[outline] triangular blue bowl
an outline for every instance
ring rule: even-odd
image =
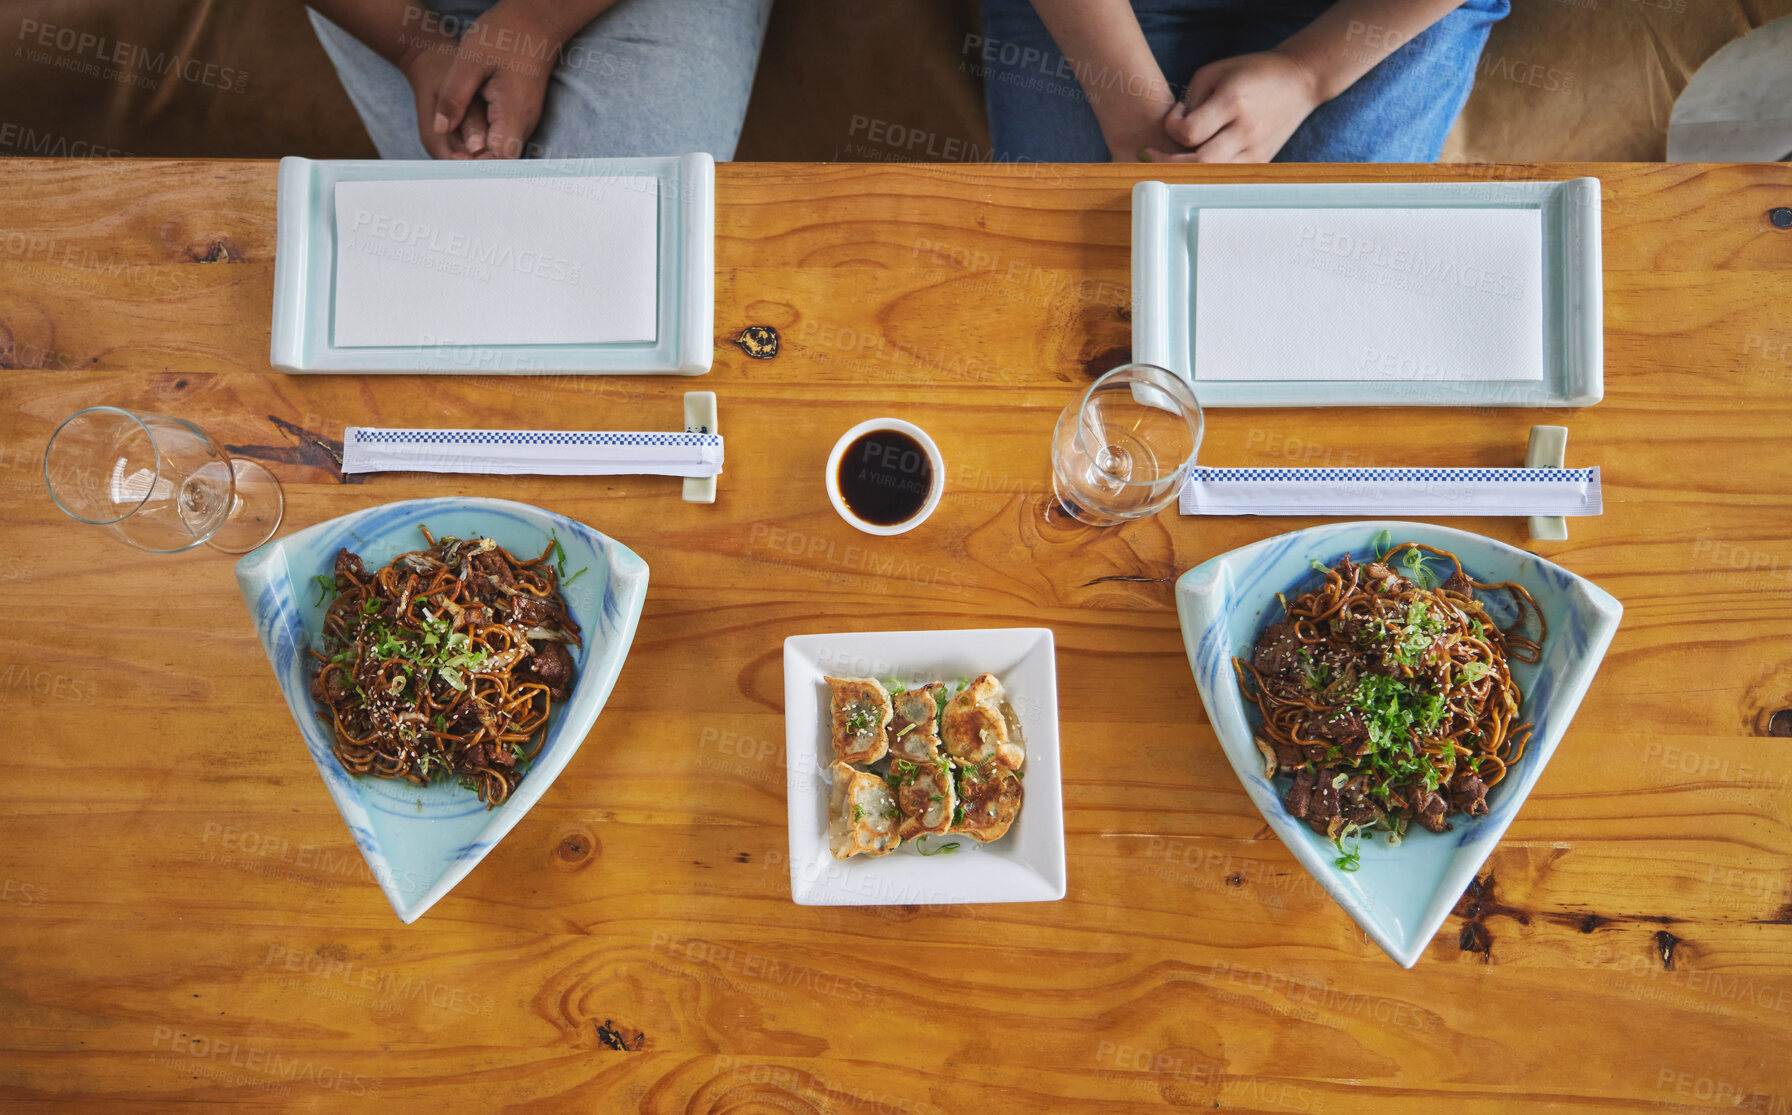
[[[1331,524],[1281,535],[1214,557],[1181,576],[1175,593],[1185,646],[1208,717],[1229,761],[1264,819],[1312,876],[1388,954],[1406,968],[1415,963],[1518,812],[1564,736],[1618,627],[1623,608],[1615,598],[1578,575],[1523,550],[1468,532],[1414,522],[1380,521]],[[1310,561],[1331,564],[1347,552],[1357,560],[1370,560],[1383,530],[1396,542],[1415,541],[1454,553],[1471,576],[1482,582],[1514,581],[1527,587],[1548,620],[1548,635],[1539,664],[1511,664],[1523,697],[1520,717],[1534,723],[1534,733],[1522,760],[1488,794],[1489,813],[1479,818],[1453,817],[1453,831],[1438,835],[1415,829],[1399,846],[1389,848],[1384,837],[1361,841],[1359,870],[1341,870],[1332,844],[1286,812],[1280,788],[1264,775],[1262,758],[1252,742],[1257,712],[1240,694],[1232,659],[1249,654],[1268,614],[1279,611],[1277,593],[1291,594],[1316,580]],[[1503,621],[1511,616],[1497,606],[1503,594],[1482,594],[1492,616]]]
[[[589,733],[612,690],[633,639],[647,590],[648,566],[631,550],[574,520],[524,504],[504,500],[456,497],[390,503],[339,517],[263,546],[240,559],[235,572],[262,644],[309,754],[373,874],[402,922],[411,923],[453,888],[544,794]],[[426,547],[420,525],[437,536],[492,537],[516,555],[534,557],[548,545],[551,531],[563,548],[569,581],[579,569],[587,570],[563,589],[572,615],[582,628],[583,645],[575,650],[575,684],[570,698],[551,711],[544,741],[515,794],[489,812],[474,793],[450,782],[426,786],[348,774],[333,754],[333,735],[308,693],[313,660],[305,648],[318,646],[325,607],[313,576],[330,573],[339,547],[361,555],[370,572],[405,552]]]

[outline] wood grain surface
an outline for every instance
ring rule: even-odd
[[[1792,237],[1766,218],[1792,197],[1786,166],[1181,167],[1179,181],[1602,177],[1604,185],[1607,401],[1588,410],[1211,410],[1202,458],[1210,464],[1517,464],[1533,422],[1567,424],[1570,463],[1604,467],[1607,512],[1536,548],[1624,601],[1624,626],[1558,754],[1468,897],[1410,973],[1386,958],[1298,867],[1257,816],[1215,744],[1180,645],[1169,579],[1206,557],[1311,521],[1162,517],[1103,532],[1047,519],[1049,429],[1063,404],[1129,351],[1129,186],[1153,167],[733,165],[718,167],[716,364],[707,378],[289,377],[267,367],[276,223],[274,163],[7,161],[0,198],[0,729],[8,755],[0,844],[0,1107],[363,1109],[894,1113],[1223,1109],[1314,1112],[1792,1110],[1792,679]],[[594,524],[645,556],[653,582],[634,647],[606,712],[555,786],[483,864],[415,926],[399,925],[355,850],[284,709],[223,554],[149,557],[61,515],[43,492],[40,455],[57,420],[98,402],[176,413],[272,467],[286,485],[287,531],[385,501],[458,492],[522,499]],[[1050,625],[1058,645],[1069,897],[1049,904],[804,909],[789,900],[780,644],[800,632]],[[345,424],[671,429],[691,388],[716,389],[730,458],[715,506],[681,503],[674,478],[340,477],[333,449]],[[838,433],[876,414],[922,422],[948,460],[945,500],[924,528],[889,541],[855,534],[827,506],[820,472]],[[778,358],[752,361],[728,340],[749,323],[781,331]],[[1446,522],[1525,546],[1521,520],[1459,519]]]

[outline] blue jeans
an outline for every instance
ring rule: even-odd
[[[1282,162],[1434,162],[1472,87],[1477,63],[1492,24],[1507,15],[1510,0],[1469,0],[1386,57],[1340,95],[1313,110],[1275,157]],[[983,73],[993,156],[999,159],[1076,162],[1108,161],[1111,155],[1076,73],[1092,74],[1089,65],[1065,59],[1028,0],[983,0],[983,35],[966,61]],[[1180,97],[1197,68],[1219,59],[1270,49],[1294,34],[1330,6],[1329,0],[1133,0],[1133,7],[1153,53],[1173,91]],[[1124,76],[1093,72],[1094,80],[1119,82]]]
[[[524,151],[527,156],[557,158],[681,155],[704,150],[718,160],[731,159],[738,139],[772,0],[621,0],[566,42],[552,73],[539,122]],[[312,10],[310,18],[357,111],[384,159],[428,159],[419,137],[413,91],[400,71],[364,44]],[[444,19],[443,30],[461,30],[497,0],[426,0]]]

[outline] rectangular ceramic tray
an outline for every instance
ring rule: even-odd
[[[714,269],[714,164],[710,155],[698,153],[679,157],[505,161],[320,161],[290,156],[281,160],[278,179],[277,241],[271,365],[290,373],[587,374],[704,374],[713,357]],[[657,341],[634,343],[407,347],[338,347],[332,341],[333,292],[336,254],[335,185],[338,181],[471,178],[480,176],[599,178],[642,176],[659,180]]]
[[[1603,396],[1603,324],[1600,180],[1591,177],[1554,182],[1343,183],[1174,185],[1153,181],[1136,183],[1133,193],[1132,274],[1134,297],[1133,359],[1159,365],[1191,380],[1202,406],[1588,406]],[[1539,383],[1351,380],[1261,382],[1204,380],[1194,378],[1194,237],[1201,208],[1508,208],[1541,210],[1544,320],[1544,379]]]

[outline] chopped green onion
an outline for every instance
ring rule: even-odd
[[[319,588],[319,595],[313,606],[321,605],[326,597],[334,599],[338,593],[335,578],[329,575],[317,574],[312,578]]]
[[[550,529],[551,548],[555,556],[555,563],[559,580],[564,583],[566,578],[565,567],[565,552],[554,531]]]

